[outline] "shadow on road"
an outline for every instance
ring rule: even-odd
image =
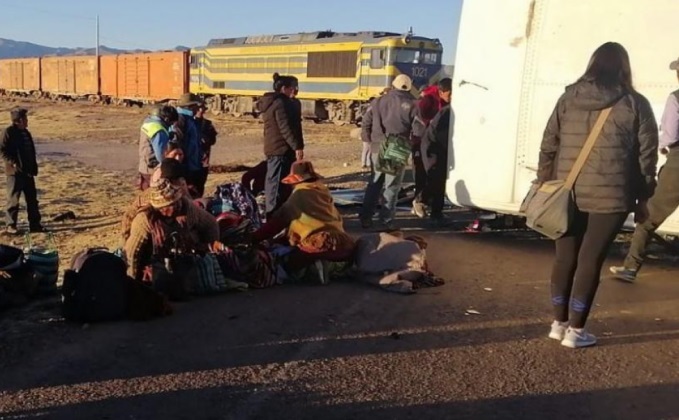
[[[52,419],[97,418],[123,418],[260,419],[330,420],[335,419],[472,419],[561,419],[584,418],[641,419],[675,418],[679,412],[679,384],[675,383],[578,392],[479,399],[471,401],[451,401],[415,404],[404,401],[381,401],[377,391],[374,397],[376,401],[371,402],[327,404],[327,396],[305,391],[302,385],[293,381],[285,381],[271,387],[259,387],[255,385],[227,386],[193,389],[190,384],[175,383],[178,389],[163,392],[146,394],[141,390],[132,391],[133,396],[123,397],[97,395],[101,400],[79,404],[68,404],[36,410],[16,410],[4,412],[5,418],[48,418]],[[244,406],[238,406],[238,402],[252,402]],[[431,400],[441,398],[432,395]],[[429,399],[424,391],[424,400]]]

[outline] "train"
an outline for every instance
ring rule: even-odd
[[[10,59],[0,59],[0,94],[15,96],[29,96],[59,100],[86,99],[92,101],[122,105],[141,105],[151,103],[160,103],[176,99],[189,89],[188,51],[173,51],[171,52],[159,52],[95,56],[62,56]]]
[[[207,46],[181,51],[166,51],[95,56],[71,56],[0,59],[0,94],[30,96],[60,100],[84,99],[108,104],[131,105],[172,102],[184,93],[191,92],[203,97],[213,114],[223,113],[238,116],[248,114],[257,116],[257,100],[272,88],[272,73],[295,75],[299,80],[299,97],[305,118],[338,123],[355,123],[359,121],[370,100],[380,94],[398,74],[408,74],[413,80],[413,92],[441,78],[443,47],[440,40],[413,35],[412,30],[405,34],[379,31],[342,33],[323,31],[276,35],[263,35],[209,40]]]

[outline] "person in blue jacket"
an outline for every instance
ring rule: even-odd
[[[203,173],[202,150],[202,142],[200,129],[195,119],[196,114],[202,101],[196,94],[186,93],[179,98],[177,105],[178,120],[173,129],[176,135],[178,141],[184,153],[184,162],[187,175],[187,183],[190,191],[193,198],[198,198],[202,195],[200,186]]]

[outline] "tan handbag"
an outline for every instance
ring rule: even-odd
[[[532,229],[552,239],[557,239],[563,236],[569,230],[573,217],[575,206],[573,195],[573,187],[601,132],[603,127],[611,112],[612,107],[602,110],[566,180],[559,180],[549,181],[542,184],[533,184],[521,207],[521,212],[525,214],[527,226]]]

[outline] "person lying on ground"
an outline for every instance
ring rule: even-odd
[[[168,180],[162,179],[160,183],[150,188],[151,192],[148,205],[139,210],[132,222],[129,236],[124,247],[129,266],[128,274],[135,279],[143,280],[144,270],[155,261],[170,257],[172,248],[178,247],[183,252],[194,251],[200,253],[207,252],[213,244],[219,241],[219,229],[215,218],[205,211],[194,205],[188,197],[175,185]]]
[[[190,197],[185,178],[185,169],[178,160],[166,158],[161,164],[159,168],[153,176],[151,185],[158,185],[162,179],[166,179],[172,184],[180,189],[185,197]],[[151,195],[151,190],[148,189],[137,194],[126,210],[123,216],[121,226],[123,244],[129,238],[132,222],[141,209],[150,205]]]
[[[328,188],[321,182],[321,178],[314,170],[310,161],[298,161],[293,164],[289,175],[281,181],[293,187],[293,192],[283,205],[275,212],[265,225],[253,234],[253,239],[258,242],[272,238],[286,228],[289,244],[295,248],[287,264],[288,271],[294,272],[312,265],[322,269],[322,263],[328,261],[339,262],[351,260],[355,245],[354,239],[345,232],[341,215],[334,205],[332,196]],[[325,270],[320,272],[322,284],[327,282],[327,273],[323,274]]]

